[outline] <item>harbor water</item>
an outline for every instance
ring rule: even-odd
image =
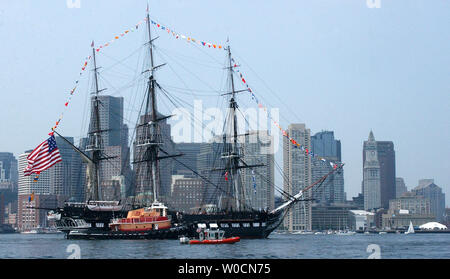
[[[361,259],[371,258],[392,259],[450,259],[450,234],[414,234],[410,235],[398,234],[313,235],[286,234],[272,233],[268,239],[244,239],[235,244],[213,245],[181,245],[178,240],[71,240],[65,239],[63,234],[0,234],[0,259],[64,259],[68,258],[97,259],[199,259],[207,258],[226,259]]]

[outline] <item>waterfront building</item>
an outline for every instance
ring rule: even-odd
[[[391,200],[390,203],[388,212],[392,214],[397,214],[402,211],[405,213],[407,212],[410,214],[431,215],[433,213],[431,209],[431,204],[429,199],[422,196],[418,196],[412,193],[408,192],[403,194],[403,196],[396,199]]]
[[[446,227],[450,227],[450,208],[446,208],[445,211],[444,224],[448,226]]]
[[[341,142],[338,140],[334,140],[334,131],[323,131],[311,136],[311,149],[313,153],[324,158],[328,161],[338,164],[341,163]],[[313,192],[313,197],[316,202],[325,203],[341,203],[345,202],[344,183],[344,170],[342,169],[325,179],[318,191]],[[312,181],[316,181],[331,171],[332,167],[328,162],[324,162],[320,160],[312,160]]]
[[[357,210],[357,207],[353,205],[338,203],[326,205],[324,204],[317,203],[312,205],[312,230],[343,230],[351,228],[350,219],[350,210]]]
[[[17,226],[17,213],[9,213],[8,216],[7,220],[7,224],[11,225],[14,228],[18,227]]]
[[[435,184],[433,179],[421,179],[418,186],[411,190],[416,196],[421,196],[430,200],[431,212],[436,218],[436,221],[441,222],[444,220],[445,204],[445,195],[442,191],[442,188]]]
[[[0,192],[0,226],[5,223],[5,207],[4,194]]]
[[[37,208],[56,208],[61,202],[56,195],[46,194],[34,194],[32,200],[29,199],[30,195],[18,195],[18,221],[17,226],[20,231],[26,231],[38,228],[48,227],[47,214],[47,210],[34,209]]]
[[[376,227],[375,220],[375,213],[363,210],[350,210],[349,213],[349,225],[352,230],[359,231],[364,231],[375,228]]]
[[[414,193],[406,192],[401,197],[391,200],[389,204],[389,210],[382,214],[382,228],[404,228],[408,226],[410,220],[414,226],[419,226],[423,224],[431,221],[435,219],[434,215],[431,210],[431,204],[429,199],[422,196],[415,195]]]
[[[247,204],[257,210],[270,210],[274,208],[274,193],[275,189],[274,185],[275,181],[274,166],[274,160],[273,137],[265,130],[263,131],[249,131],[245,136],[242,144],[243,156],[244,160],[247,165],[263,165],[261,166],[241,169],[242,173],[242,178]]]
[[[402,195],[408,191],[403,178],[399,177],[397,177],[396,180],[396,198],[398,198],[402,196]]]
[[[427,223],[435,220],[434,216],[430,214],[426,215],[427,214],[413,214],[405,212],[400,212],[397,214],[383,214],[382,219],[382,227],[389,229],[407,229],[411,221],[413,226],[417,227]]]
[[[284,191],[292,195],[296,194],[302,189],[306,187],[312,183],[311,162],[311,157],[307,155],[299,148],[291,143],[287,137],[283,137],[283,165],[284,181],[283,185]],[[290,231],[305,230],[312,230],[311,207],[311,201],[305,201],[300,203],[296,203],[286,215],[284,219],[284,227]],[[309,150],[311,150],[310,129],[307,129],[305,124],[289,124],[287,131],[288,135]],[[310,190],[303,195],[303,199],[311,199],[312,195]]]

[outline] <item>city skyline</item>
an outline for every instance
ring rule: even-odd
[[[445,155],[450,153],[449,140],[448,106],[450,102],[446,77],[449,71],[450,55],[442,50],[449,49],[448,35],[445,20],[448,16],[448,3],[426,3],[419,1],[400,1],[386,3],[379,9],[368,9],[364,1],[341,4],[318,0],[316,4],[288,2],[284,5],[262,3],[258,14],[274,19],[269,20],[247,15],[253,4],[243,2],[237,10],[227,8],[225,4],[197,2],[188,5],[181,2],[175,9],[164,3],[150,3],[151,12],[159,19],[181,30],[212,40],[229,36],[236,51],[251,67],[243,65],[244,70],[256,69],[257,75],[270,84],[270,90],[254,75],[249,75],[263,96],[268,97],[267,91],[275,91],[280,96],[269,98],[274,107],[287,108],[281,115],[281,124],[285,128],[291,123],[306,123],[313,133],[330,129],[342,142],[342,160],[345,164],[345,188],[348,200],[360,192],[362,178],[361,145],[370,130],[374,131],[378,139],[392,141],[396,148],[396,176],[403,177],[408,189],[412,189],[420,178],[433,178],[448,194],[450,189],[449,164]],[[64,3],[34,3],[24,0],[20,5],[15,3],[0,4],[4,19],[0,23],[0,29],[12,43],[0,47],[3,52],[13,54],[4,61],[11,66],[11,71],[0,77],[4,101],[12,104],[0,113],[0,117],[7,120],[4,126],[5,136],[0,139],[1,152],[13,152],[16,158],[26,150],[33,148],[46,137],[49,128],[61,111],[60,104],[78,69],[79,62],[84,56],[92,39],[102,41],[143,17],[146,3],[121,3],[113,1],[83,2],[81,9],[68,9]],[[85,134],[80,132],[80,113],[86,100],[82,95],[73,97],[73,108],[65,116],[60,133],[78,138]],[[45,102],[45,110],[35,119],[28,119],[23,108],[42,103],[43,93],[48,98]],[[183,44],[162,36],[158,43],[175,49],[186,48]],[[222,9],[224,14],[207,14],[206,9]],[[132,49],[122,44],[117,46],[118,53]],[[265,43],[267,36],[272,38],[271,49]],[[53,24],[47,19],[53,17],[62,24]],[[26,82],[13,75],[22,72]],[[55,51],[54,44],[66,47]],[[31,51],[29,39],[36,45]],[[17,32],[23,33],[23,38],[17,38]],[[91,13],[102,8],[104,13]],[[280,17],[285,12],[292,16]],[[103,23],[101,27],[95,26],[99,21]],[[274,66],[267,69],[267,62]],[[64,66],[58,63],[64,58]],[[222,60],[222,56],[216,55],[217,59]],[[445,202],[449,204],[449,194]],[[353,26],[356,20],[359,26]]]

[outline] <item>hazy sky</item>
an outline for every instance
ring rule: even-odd
[[[267,106],[280,108],[281,123],[285,128],[290,123],[305,123],[313,134],[322,130],[332,130],[342,143],[342,157],[345,165],[345,190],[349,199],[361,191],[362,169],[362,146],[372,128],[376,140],[394,141],[396,156],[396,176],[404,178],[408,189],[416,187],[420,178],[434,178],[436,184],[444,189],[448,206],[450,197],[450,0],[380,0],[381,8],[369,8],[364,0],[256,1],[158,1],[154,0],[149,2],[151,16],[177,31],[206,41],[224,43],[229,36],[235,57],[239,58],[248,81],[254,88],[257,95],[264,97]],[[25,150],[33,148],[46,138],[49,129],[64,109],[64,103],[77,77],[85,57],[90,54],[89,44],[93,39],[100,43],[107,42],[145,17],[146,0],[123,1],[115,0],[80,0],[81,8],[68,8],[65,0],[32,1],[20,0],[0,0],[0,62],[2,66],[0,78],[0,114],[1,124],[0,151],[12,152],[17,156]],[[63,134],[78,138],[83,135],[83,115],[86,115],[87,85],[81,85],[79,94],[75,94],[59,128]],[[216,50],[199,51],[164,34],[159,34],[158,45],[167,51],[191,57],[198,57],[198,61],[224,61],[225,54]],[[144,33],[135,32],[117,42],[99,59],[104,65],[113,63],[107,57],[123,57],[142,44]],[[211,87],[220,90],[220,81],[206,73],[198,72]],[[160,70],[167,84],[172,76],[169,70]],[[199,89],[199,84],[194,81],[188,85]]]

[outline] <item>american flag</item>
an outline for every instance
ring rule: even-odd
[[[52,136],[43,142],[38,146],[29,154],[27,158],[28,162],[28,166],[24,169],[24,175],[27,176],[31,175],[33,173],[39,174],[41,172],[51,167],[57,163],[62,161],[59,151],[57,147],[55,138],[52,134]]]

